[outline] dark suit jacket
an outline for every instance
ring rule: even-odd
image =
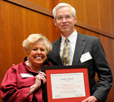
[[[99,38],[91,36],[85,35],[78,33],[77,43],[76,43],[74,56],[73,59],[72,65],[89,65],[90,67],[90,71],[91,81],[90,79],[92,93],[90,94],[96,97],[101,101],[99,102],[105,102],[108,94],[112,86],[112,75],[111,70],[105,56],[105,52],[104,51],[101,43]],[[62,58],[61,60],[60,53],[60,48],[61,38],[59,38],[59,39],[52,43],[53,47],[51,52],[47,55],[49,61],[54,65],[63,65]],[[92,59],[82,63],[81,64],[80,59],[82,54],[87,53],[85,52],[89,52],[91,54],[92,58]],[[99,73],[98,74],[99,79],[97,87],[95,82],[95,80],[94,82],[95,72]]]

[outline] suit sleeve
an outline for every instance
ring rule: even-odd
[[[1,98],[2,98],[4,102],[30,102],[32,99],[33,95],[28,96],[29,90],[30,92],[30,87],[27,87],[18,89],[17,82],[17,78],[16,71],[13,69],[9,69],[6,73],[2,81],[0,89]]]
[[[112,82],[113,82],[111,70],[105,56],[105,53],[103,49],[102,45],[100,41],[100,39],[97,39],[94,46],[93,53],[94,53],[93,55],[95,64],[93,65],[95,65],[95,69],[98,75],[99,81],[98,79],[98,84],[94,93],[93,92],[93,96],[97,97],[100,101],[100,102],[104,102],[104,100],[106,100],[108,94],[112,86]]]

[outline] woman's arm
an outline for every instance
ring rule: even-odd
[[[30,88],[29,95],[30,95],[41,86],[41,80],[43,83],[43,85],[46,81],[45,75],[46,77],[45,73],[41,72],[36,76],[35,82]]]

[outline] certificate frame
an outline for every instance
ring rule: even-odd
[[[89,66],[87,65],[76,65],[72,66],[49,66],[49,67],[47,66],[42,68],[42,70],[46,75],[46,79],[47,81],[44,85],[44,92],[43,94],[44,98],[44,102],[80,102],[85,99],[91,95],[91,87],[89,79],[90,80],[91,80],[90,77],[91,79],[90,75]],[[77,73],[75,74],[79,73],[83,73],[84,84],[85,92],[85,96],[73,97],[63,98],[59,98],[55,99],[51,96],[53,95],[52,92],[51,75],[54,74],[61,74],[59,75],[66,74],[70,74],[68,73],[72,74],[73,73]]]

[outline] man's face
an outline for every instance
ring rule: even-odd
[[[63,7],[59,8],[56,12],[56,19],[54,19],[54,23],[58,28],[61,32],[63,36],[68,37],[74,30],[74,25],[76,22],[76,17],[74,18],[71,12],[71,8],[69,7]]]

